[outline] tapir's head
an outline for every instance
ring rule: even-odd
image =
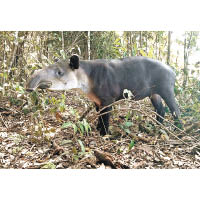
[[[78,88],[78,85],[77,70],[79,67],[79,58],[77,55],[73,55],[70,59],[70,61],[69,62],[63,61],[58,61],[58,62],[47,67],[46,68],[35,71],[28,82],[26,87],[28,91],[32,91],[36,89],[36,88],[54,90],[66,90],[74,88]]]

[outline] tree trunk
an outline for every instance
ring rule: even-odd
[[[88,37],[87,41],[88,53],[88,60],[92,59],[91,58],[91,54],[90,41],[90,31],[88,31]]]
[[[187,80],[187,75],[186,77],[187,69],[187,59],[186,44],[186,37],[185,35],[184,44],[184,69],[183,70],[184,74],[183,81],[183,88],[185,88]]]
[[[167,60],[167,64],[170,65],[170,55],[171,41],[171,31],[169,31],[168,34],[168,49]]]
[[[126,44],[127,52],[127,56],[129,56],[130,55],[129,50],[129,32],[125,32],[126,40]]]
[[[133,56],[133,52],[132,39],[132,32],[130,30],[130,46],[131,56]]]
[[[24,55],[24,45],[27,39],[28,35],[28,31],[24,32],[19,32],[19,39],[22,35],[24,37],[22,42],[21,40],[18,45],[15,59],[15,66],[19,65],[22,66],[22,63],[19,63],[20,60],[21,62]]]
[[[156,48],[155,52],[156,56],[156,59],[158,59],[158,33],[156,33],[156,40],[155,38],[156,42],[155,40],[156,44]]]
[[[188,65],[189,49],[190,47],[193,34],[193,32],[190,32],[189,35],[188,45],[187,42],[187,38],[188,34],[187,33],[185,34],[184,47],[184,68],[183,73],[184,71],[183,84],[183,88],[185,88],[187,84],[188,76]]]
[[[5,66],[6,62],[6,58],[7,60],[6,55],[6,40],[4,40],[4,44],[3,47],[4,45],[3,56],[3,60],[1,65],[3,74],[3,79],[1,79],[0,80],[2,80],[1,83],[3,86],[6,82],[6,78],[5,75],[6,69],[5,68],[6,64]],[[2,91],[3,95],[5,95],[5,91],[4,86]]]
[[[13,67],[16,56],[16,54],[18,46],[18,31],[16,31],[15,34],[15,38],[13,51],[11,59],[9,63],[9,69],[10,71],[12,67]]]
[[[65,46],[64,45],[64,32],[63,31],[61,32],[62,38],[62,50],[64,51]]]
[[[146,56],[148,53],[147,54],[148,49],[148,35],[146,33]]]
[[[142,44],[143,46],[142,41],[142,31],[140,31],[140,47],[142,50]]]

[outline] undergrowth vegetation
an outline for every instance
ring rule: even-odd
[[[97,134],[96,127],[96,120],[98,116],[92,103],[83,95],[76,91],[64,92],[48,92],[44,90],[38,90],[31,93],[26,92],[26,82],[34,70],[39,69],[53,62],[57,59],[67,59],[72,54],[77,53],[82,59],[117,58],[122,58],[128,56],[145,56],[157,59],[172,66],[177,75],[177,80],[175,88],[175,93],[181,112],[181,120],[183,124],[183,130],[190,134],[199,132],[200,122],[200,92],[199,69],[200,65],[197,61],[191,66],[190,56],[195,52],[199,50],[198,42],[199,32],[188,32],[184,33],[184,39],[169,42],[173,33],[164,31],[150,32],[140,31],[119,33],[114,32],[0,32],[0,108],[1,126],[5,128],[8,133],[12,128],[12,121],[4,121],[5,117],[12,113],[12,115],[20,115],[17,120],[22,123],[20,131],[15,130],[18,134],[17,144],[23,141],[24,137],[28,137],[28,141],[33,145],[42,144],[46,143],[55,147],[54,155],[61,153],[63,157],[67,155],[63,148],[58,147],[52,140],[57,134],[68,133],[71,135],[61,141],[62,145],[72,144],[70,153],[74,156],[70,157],[71,161],[80,161],[84,156],[92,154],[88,146],[91,142],[84,139]],[[176,131],[178,136],[172,136],[175,138],[179,137],[181,130],[175,130],[169,113],[169,109],[165,107],[167,118],[163,126],[159,125],[154,120],[155,114],[147,99],[141,102],[131,102],[127,99],[122,102],[117,102],[113,106],[112,117],[110,127],[112,135],[110,137],[112,141],[116,152],[119,156],[126,148],[126,153],[131,151],[137,142],[141,140],[148,142],[146,137],[133,134],[138,131],[144,132],[150,135],[160,135],[164,141],[169,140],[169,134],[175,134]],[[172,50],[173,46],[173,42],[183,48],[183,55]],[[47,161],[41,168],[56,168],[57,165]],[[118,146],[117,138],[121,138],[129,136],[127,140]],[[15,148],[12,153],[15,155],[23,149]],[[94,146],[97,142],[92,140]],[[103,141],[98,141],[102,146]]]

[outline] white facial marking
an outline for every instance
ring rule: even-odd
[[[84,93],[88,93],[90,89],[89,86],[89,82],[87,76],[81,68],[81,70],[77,69],[79,70],[69,72],[68,74],[61,79],[59,81],[58,79],[52,80],[52,84],[49,90],[64,90],[77,89],[81,89]]]
[[[76,75],[78,82],[78,88],[80,88],[83,92],[87,94],[88,93],[90,92],[90,87],[88,77],[85,73],[83,69],[79,68],[79,70],[77,70]]]

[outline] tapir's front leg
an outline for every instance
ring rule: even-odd
[[[109,124],[110,112],[112,110],[112,106],[108,107],[102,110],[100,113],[101,117],[100,115],[98,119],[97,130],[100,131],[100,135],[104,136],[105,135],[108,133]],[[99,111],[99,107],[97,105],[96,108],[97,112]],[[103,113],[107,113],[103,115],[102,115]]]

